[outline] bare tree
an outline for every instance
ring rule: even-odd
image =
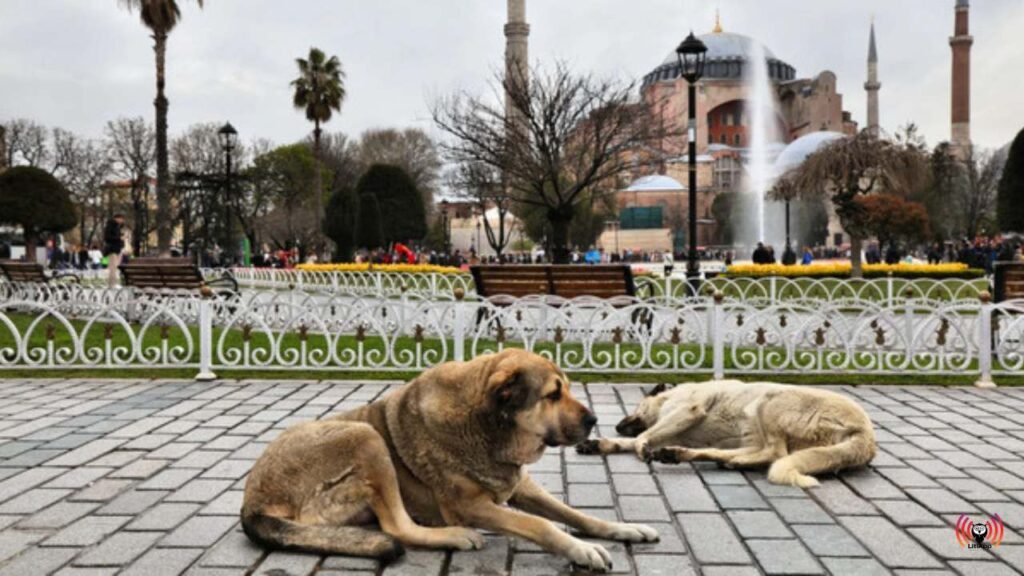
[[[5,123],[5,140],[6,166],[26,165],[45,168],[50,158],[46,128],[40,124],[28,119],[16,119]]]
[[[104,189],[112,171],[111,160],[107,150],[102,143],[82,138],[69,131],[56,127],[52,133],[53,149],[52,153],[53,167],[51,171],[63,184],[68,190],[79,209],[79,233],[80,243],[84,246],[91,244],[106,214]]]
[[[634,101],[635,84],[572,73],[564,63],[549,71],[538,67],[531,72],[529,85],[499,76],[490,98],[461,93],[437,102],[432,110],[435,123],[449,138],[441,145],[447,159],[457,164],[483,164],[500,173],[513,201],[545,208],[551,225],[554,261],[567,262],[569,258],[569,228],[585,190],[597,191],[600,184],[613,180],[634,166],[630,151],[646,147],[656,148],[671,133],[681,133],[679,123],[663,124],[652,113],[655,107]],[[649,161],[660,161],[659,154],[652,154]],[[501,104],[507,94],[508,106]]]
[[[423,198],[425,206],[431,206],[439,183],[442,164],[437,145],[426,132],[418,128],[408,128],[400,130],[390,128],[369,130],[363,133],[354,148],[363,170],[375,164],[387,164],[401,167],[412,178]]]
[[[978,150],[973,146],[969,146],[960,166],[962,173],[961,183],[957,197],[958,211],[962,218],[961,227],[968,238],[973,238],[982,233],[990,234],[996,232],[995,217],[996,202],[1003,161],[999,155]]]
[[[861,250],[863,239],[869,234],[863,204],[857,200],[864,195],[881,192],[906,197],[927,173],[925,157],[917,147],[876,137],[866,130],[853,137],[835,140],[812,154],[800,165],[782,176],[777,182],[772,192],[773,198],[782,199],[798,197],[811,198],[830,197],[843,227],[851,238],[851,254],[852,276],[862,277]]]
[[[475,163],[464,163],[455,167],[448,177],[450,188],[463,198],[475,204],[480,212],[487,241],[499,259],[511,241],[514,228],[514,218],[511,212],[513,201],[501,180],[501,175],[491,166],[479,162]],[[492,209],[496,212],[497,221],[493,222],[487,216],[487,212]]]
[[[274,187],[271,179],[257,168],[255,160],[269,153],[274,148],[274,144],[266,139],[259,139],[252,142],[249,147],[250,155],[253,160],[249,167],[243,171],[244,177],[240,183],[235,213],[238,217],[244,232],[249,241],[253,251],[258,250],[264,233],[260,225],[268,214],[271,208],[274,195]]]
[[[214,123],[193,124],[183,133],[171,141],[169,150],[174,179],[174,184],[171,190],[173,202],[172,206],[177,208],[173,216],[174,221],[182,223],[182,241],[186,250],[197,248],[205,250],[211,247],[217,230],[223,228],[227,198],[224,193],[225,158],[218,134],[219,126]]]
[[[147,124],[141,116],[132,118],[121,118],[107,123],[106,130],[114,173],[129,183],[132,212],[132,231],[133,251],[136,256],[141,255],[146,244],[146,238],[155,227],[150,225],[149,218],[150,175],[155,162],[155,133],[151,125]]]

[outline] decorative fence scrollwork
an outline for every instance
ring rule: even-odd
[[[967,375],[988,383],[993,376],[1024,375],[1024,300],[993,304],[984,299],[938,302],[910,294],[895,302],[855,299],[809,302],[796,299],[773,303],[730,300],[720,292],[712,298],[583,298],[568,300],[551,297],[464,299],[458,285],[449,299],[437,300],[411,290],[384,297],[366,295],[359,290],[305,291],[251,290],[203,299],[198,293],[8,286],[0,300],[0,369],[189,368],[208,378],[220,370],[288,370],[417,371],[448,360],[461,360],[510,347],[526,348],[548,357],[570,372],[649,373],[705,373],[720,377],[732,374],[876,374]]]

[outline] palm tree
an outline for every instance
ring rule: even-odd
[[[165,83],[165,57],[168,36],[175,27],[181,16],[177,0],[118,0],[119,4],[131,12],[138,11],[140,15],[142,24],[152,32],[156,64],[157,94],[155,102],[156,118],[157,186],[156,192],[157,200],[158,248],[161,256],[169,256],[172,231],[171,204],[170,198],[167,135],[167,114],[169,103],[164,93]],[[204,0],[194,0],[202,8]]]
[[[332,117],[333,111],[339,111],[346,94],[344,83],[344,73],[339,59],[335,56],[327,58],[323,51],[316,48],[310,48],[308,59],[296,58],[300,76],[290,83],[294,90],[293,105],[298,109],[304,109],[307,120],[314,123],[313,139],[316,172],[315,185],[315,203],[317,222],[322,226],[324,215],[321,166],[321,124],[329,121]],[[322,241],[322,233],[318,235]]]

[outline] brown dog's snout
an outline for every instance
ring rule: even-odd
[[[645,431],[647,427],[641,419],[634,415],[630,415],[621,420],[616,426],[616,430],[620,435],[630,437],[635,437]]]
[[[589,435],[590,432],[597,423],[598,419],[590,410],[586,410],[583,415],[581,419],[581,423],[587,434]]]

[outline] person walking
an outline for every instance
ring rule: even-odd
[[[104,230],[104,248],[103,255],[107,257],[108,261],[108,288],[116,288],[118,283],[118,271],[121,260],[121,255],[124,248],[123,232],[124,218],[124,214],[115,214],[112,218],[107,221]]]

